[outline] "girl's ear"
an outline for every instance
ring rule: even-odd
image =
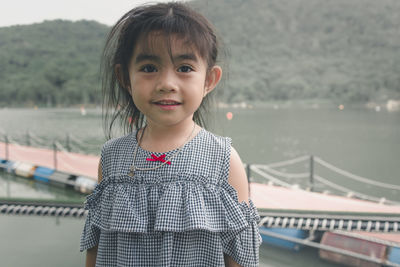
[[[205,84],[204,97],[214,89],[217,85],[221,79],[222,75],[222,69],[220,66],[216,65],[209,70],[207,75],[206,78]]]
[[[115,69],[115,74],[119,84],[120,84],[120,86],[127,90],[130,95],[131,93],[130,86],[126,84],[125,84],[124,80],[125,81],[123,73],[123,70],[121,64],[116,64]]]

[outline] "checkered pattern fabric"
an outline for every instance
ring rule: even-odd
[[[155,170],[147,171],[136,171],[134,178],[128,175],[132,162],[134,149],[137,144],[136,132],[107,142],[103,147],[101,157],[103,176],[101,183],[97,185],[92,194],[88,196],[85,206],[89,211],[81,238],[81,252],[98,244],[96,267],[149,266],[183,266],[187,267],[224,266],[224,253],[229,255],[242,266],[258,266],[258,251],[261,240],[257,225],[259,218],[256,208],[249,199],[250,206],[244,202],[239,203],[235,189],[228,184],[231,143],[230,138],[219,137],[203,129],[184,146],[178,155],[171,160],[171,165],[165,165]],[[157,166],[160,162],[145,161],[152,153],[139,147],[135,165],[143,168]],[[167,158],[177,150],[173,150],[166,153]],[[153,153],[158,157],[163,153]]]

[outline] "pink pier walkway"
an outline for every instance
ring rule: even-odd
[[[361,200],[339,196],[329,195],[301,190],[255,183],[251,183],[251,197],[258,208],[308,211],[348,212],[351,213],[363,212],[368,213],[389,213],[400,214],[400,206],[380,204],[374,202]],[[68,152],[57,151],[57,170],[77,175],[82,175],[97,180],[97,173],[99,157]],[[8,159],[14,161],[27,162],[39,166],[54,168],[54,150],[23,146],[14,144],[8,144]],[[0,158],[6,159],[5,143],[0,142]]]
[[[257,208],[290,210],[295,211],[297,210],[308,211],[348,212],[349,214],[358,212],[373,213],[391,213],[400,214],[400,206],[388,205],[346,197],[310,192],[303,190],[286,188],[278,186],[274,186],[262,184],[252,183],[250,191],[251,197]]]
[[[286,188],[277,186],[272,186],[263,184],[253,183],[251,186],[251,197],[257,207],[257,208],[290,210],[294,211],[298,210],[307,211],[337,212],[356,213],[389,213],[400,214],[400,206],[396,205],[388,205],[362,200],[340,196],[331,195],[307,191],[303,190]]]
[[[283,210],[298,212],[300,211],[305,212],[318,212],[322,214],[336,212],[345,213],[349,215],[360,213],[372,213],[377,215],[382,214],[383,217],[386,214],[400,214],[400,206],[396,205],[388,205],[362,200],[333,195],[329,195],[301,190],[254,183],[251,186],[251,198],[258,209]],[[393,242],[400,246],[400,233],[377,233],[359,232],[360,235]]]
[[[57,161],[57,170],[76,175],[86,176],[97,180],[97,172],[99,160],[99,157],[91,155],[86,155],[69,152],[57,151],[56,155]],[[49,149],[38,148],[23,146],[15,144],[8,144],[8,160],[30,163],[35,165],[54,169],[54,151]],[[0,141],[0,159],[6,159],[6,144]]]

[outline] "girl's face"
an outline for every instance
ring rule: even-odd
[[[180,125],[185,126],[192,125],[192,120],[194,112],[198,109],[204,97],[215,88],[221,77],[222,70],[219,66],[215,66],[208,70],[206,61],[198,54],[196,49],[188,45],[181,39],[176,36],[172,36],[170,40],[170,45],[171,51],[169,51],[167,41],[164,35],[152,33],[148,36],[151,42],[140,41],[135,48],[129,65],[130,85],[128,89],[137,108],[144,114],[149,125],[154,124],[161,126],[173,126]],[[146,44],[151,44],[152,49],[146,49]]]

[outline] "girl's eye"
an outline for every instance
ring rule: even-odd
[[[184,66],[179,67],[177,71],[180,72],[188,73],[189,72],[193,71],[193,69],[189,66],[184,65]]]
[[[146,73],[158,72],[157,71],[157,70],[155,66],[151,65],[146,65],[144,66],[140,69],[140,70]]]

